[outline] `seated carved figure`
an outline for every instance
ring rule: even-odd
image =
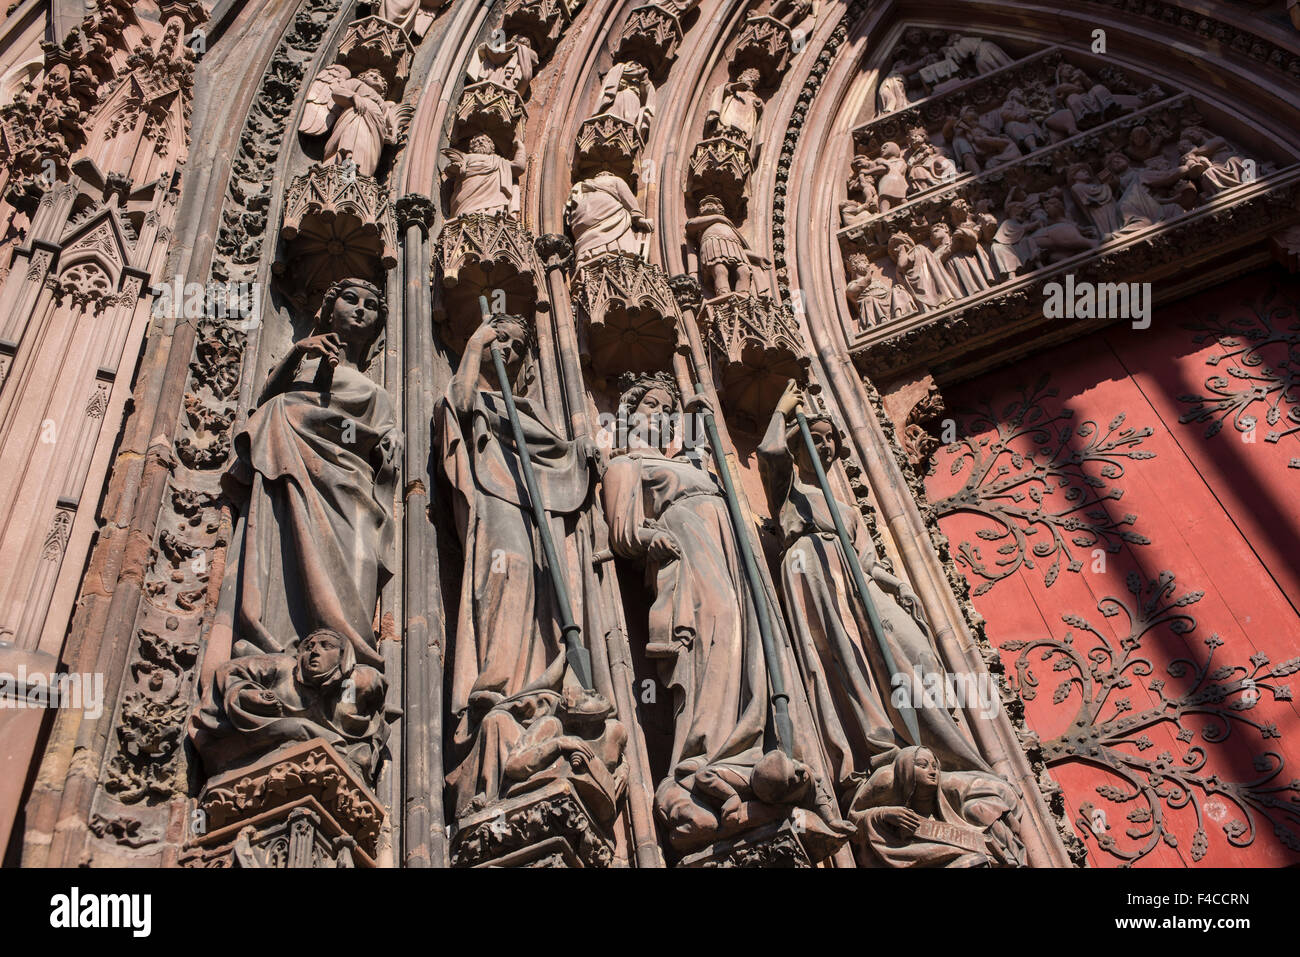
[[[248,764],[285,745],[320,737],[327,741],[373,785],[388,735],[385,714],[386,681],[377,669],[358,664],[351,643],[331,629],[317,629],[300,643],[296,654],[260,654],[234,658],[218,666],[204,702],[193,718],[192,736],[209,776]]]
[[[896,868],[909,867],[949,868],[1023,866],[1024,848],[1012,828],[1022,809],[1013,787],[992,773],[975,771],[944,772],[937,757],[927,747],[913,746],[899,750],[890,764],[880,766],[860,785],[847,816],[857,829],[854,840],[860,866]]]

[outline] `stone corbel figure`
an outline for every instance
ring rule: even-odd
[[[727,215],[724,204],[715,196],[705,196],[700,202],[698,215],[687,221],[685,227],[688,238],[697,245],[702,271],[707,274],[715,297],[732,294],[749,295],[754,284],[754,265],[771,266],[770,261],[756,254]]]
[[[353,78],[349,70],[340,63],[322,69],[308,90],[307,103],[299,129],[304,135],[315,136],[330,133],[323,152],[324,163],[354,163],[357,174],[372,178],[378,168],[384,146],[396,143],[402,116],[396,103],[386,100],[387,82],[378,70],[370,69]]]
[[[647,234],[653,231],[653,223],[643,214],[635,195],[625,181],[610,171],[602,171],[574,185],[565,208],[566,217],[573,235],[575,260],[580,264],[586,260],[607,253],[641,254],[642,240],[638,234]]]
[[[879,561],[873,541],[857,508],[837,500],[838,511],[847,528],[856,554],[846,556],[794,415],[803,405],[797,385],[792,381],[779,401],[758,450],[758,462],[770,512],[775,518],[783,547],[779,586],[815,720],[835,774],[837,794],[846,805],[864,772],[892,753],[906,733],[895,734],[895,723],[885,703],[895,692],[893,675],[889,674],[854,582],[850,561],[859,562],[904,688],[910,691],[946,674],[936,654],[915,593]],[[944,707],[920,707],[914,708],[924,741],[965,767],[984,768],[983,760]],[[811,415],[808,427],[824,470],[830,470],[843,453],[839,430],[827,416]]]
[[[444,173],[454,184],[449,206],[451,218],[480,212],[489,214],[501,212],[515,214],[519,213],[519,191],[514,178],[526,169],[526,158],[522,144],[519,144],[513,161],[497,155],[494,142],[488,134],[477,134],[471,138],[466,151],[445,148],[441,154],[449,161]]]
[[[615,116],[633,126],[643,144],[649,133],[650,122],[654,115],[655,89],[646,67],[636,62],[620,62],[615,64],[605,76],[595,112],[596,116],[606,114]]]
[[[649,614],[647,656],[658,661],[663,679],[673,693],[675,722],[668,773],[656,789],[656,806],[678,851],[683,851],[786,816],[796,805],[816,812],[805,816],[805,827],[836,835],[843,826],[832,800],[805,764],[767,746],[769,690],[756,611],[741,569],[740,554],[720,482],[683,452],[676,422],[682,406],[670,376],[639,376],[622,395],[619,415],[627,417],[628,447],[613,458],[603,479],[603,499],[609,524],[611,547],[617,556],[644,563],[653,602]]]
[[[235,462],[222,480],[227,494],[242,510],[224,580],[217,616],[231,627],[234,655],[294,653],[300,639],[322,628],[345,637],[360,663],[382,669],[384,661],[375,647],[373,621],[379,592],[393,572],[394,505],[402,439],[391,396],[365,373],[386,321],[387,310],[382,291],[364,279],[346,279],[334,284],[324,297],[315,334],[296,342],[270,373],[258,404],[234,440]]]
[[[469,83],[489,82],[515,92],[521,97],[526,97],[538,60],[538,54],[533,50],[531,40],[526,34],[511,38],[498,48],[487,42],[479,44],[467,72]]]
[[[705,120],[704,133],[706,137],[726,137],[737,141],[747,149],[752,146],[757,135],[764,105],[763,100],[755,91],[761,73],[753,67],[743,70],[735,82],[720,84],[713,93]]]
[[[944,771],[937,756],[928,747],[914,746],[898,750],[891,763],[879,767],[863,782],[854,797],[848,816],[856,828],[856,855],[861,866],[893,868],[910,867],[949,868],[1024,866],[1024,849],[1013,828],[1023,810],[1018,795],[1006,781],[987,771]]]
[[[521,316],[496,315],[472,334],[438,413],[443,468],[452,488],[455,519],[465,556],[451,674],[451,709],[454,725],[447,783],[456,817],[492,804],[519,787],[526,767],[543,770],[551,764],[540,751],[532,757],[513,757],[520,748],[537,748],[543,743],[532,726],[543,718],[559,715],[564,726],[561,702],[578,690],[565,659],[551,583],[547,575],[507,412],[490,350],[499,347],[512,389],[516,389],[528,355],[532,328]],[[558,543],[575,531],[578,513],[589,505],[599,452],[590,440],[567,440],[552,426],[545,412],[524,395],[514,396],[542,497]],[[579,708],[590,713],[594,702],[587,701]]]
[[[346,638],[328,629],[318,629],[301,641],[295,654],[257,654],[234,658],[218,666],[192,726],[192,736],[209,777],[245,765],[289,744],[322,737],[373,786],[389,734],[385,707],[386,683],[382,674],[371,666],[357,664],[355,651]]]

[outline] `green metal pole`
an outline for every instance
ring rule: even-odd
[[[896,682],[899,671],[885,636],[878,612],[870,595],[858,556],[839,511],[838,504],[831,491],[828,479],[813,441],[806,417],[802,411],[796,410],[796,415],[801,434],[845,556],[861,600],[865,608],[870,626],[885,663]],[[914,710],[910,705],[898,709],[914,744],[921,744],[919,728]]]
[[[724,493],[732,526],[741,555],[746,579],[755,607],[772,696],[773,722],[780,749],[787,755],[793,756],[793,730],[788,705],[789,696],[785,689],[766,593],[758,572],[758,568],[730,472],[722,452],[722,447],[714,415],[706,409],[703,415],[707,435]],[[697,382],[694,387],[696,395],[704,395],[703,385]]]
[[[491,353],[519,455],[529,498],[529,505],[542,543],[545,559],[558,606],[568,663],[575,676],[586,690],[594,690],[590,654],[582,642],[581,627],[574,621],[567,587],[560,570],[560,563],[518,414],[503,358],[497,345],[492,343]]]

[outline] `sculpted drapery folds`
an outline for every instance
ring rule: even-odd
[[[720,84],[714,91],[706,117],[704,131],[706,136],[722,136],[736,139],[747,148],[752,145],[757,134],[764,104],[762,99],[754,90],[760,79],[760,72],[754,68],[744,69],[735,82]]]
[[[346,66],[334,64],[322,70],[308,90],[307,103],[299,129],[304,135],[315,136],[330,133],[323,152],[323,162],[354,163],[358,175],[373,177],[378,168],[383,148],[397,141],[399,119],[397,105],[386,98],[388,84],[382,73],[374,69],[366,70],[354,78]]]
[[[1018,796],[1005,781],[986,772],[968,771],[946,772],[931,749],[914,745],[896,752],[892,762],[880,767],[861,784],[848,815],[857,830],[855,840],[858,862],[867,867],[953,867],[1023,866],[1024,850],[1012,827],[1022,812]]]
[[[607,114],[615,116],[634,127],[643,143],[648,134],[650,122],[654,115],[655,89],[644,66],[635,62],[621,62],[614,65],[604,79],[595,115]]]
[[[782,544],[779,587],[817,728],[834,770],[836,791],[846,804],[863,775],[894,751],[906,733],[895,734],[895,722],[885,704],[895,693],[896,680],[914,706],[923,741],[963,768],[985,767],[973,745],[940,702],[915,702],[914,689],[932,687],[945,673],[934,651],[916,596],[878,560],[874,545],[857,509],[837,500],[837,506],[858,554],[846,556],[794,416],[802,402],[797,386],[792,382],[779,402],[757,454],[770,511],[777,523]],[[849,561],[859,561],[899,674],[899,680],[889,673],[856,588]],[[813,415],[808,427],[824,469],[829,470],[842,451],[838,430],[828,418]]]
[[[644,562],[652,600],[646,656],[658,660],[663,680],[672,689],[675,717],[669,770],[656,789],[656,805],[679,852],[783,816],[795,805],[814,808],[806,826],[831,831],[841,823],[827,793],[806,765],[769,746],[766,733],[770,695],[756,611],[744,579],[738,546],[718,479],[682,451],[670,419],[681,407],[668,377],[642,377],[622,398],[620,414],[628,417],[628,449],[611,460],[602,485],[612,550],[619,556]],[[655,448],[648,437],[657,437],[667,449]],[[783,660],[774,666],[794,672]]]
[[[503,212],[517,214],[519,210],[519,192],[513,178],[527,168],[522,143],[512,161],[497,154],[492,138],[486,134],[479,134],[471,138],[467,151],[450,148],[441,151],[448,162],[445,172],[454,185],[450,203],[450,216],[454,217],[476,213],[494,213]]]
[[[624,737],[615,732],[603,739],[610,706],[594,693],[582,694],[566,664],[556,611],[511,426],[491,354],[493,343],[499,347],[511,383],[517,382],[528,353],[529,330],[519,316],[494,316],[471,336],[438,415],[443,468],[454,491],[455,518],[465,554],[451,681],[454,752],[447,778],[457,816],[477,810],[525,787],[532,773],[553,765],[558,749],[567,753],[577,746],[575,739],[548,746],[549,732],[581,726],[603,740],[591,754],[619,755]],[[541,496],[558,542],[574,530],[578,513],[588,504],[599,453],[590,441],[565,439],[550,422],[544,410],[523,395],[514,398]],[[591,760],[611,773],[617,761]]]
[[[366,667],[364,683],[382,693],[382,658],[375,646],[374,618],[379,592],[392,573],[394,528],[393,509],[401,437],[391,396],[365,373],[374,347],[384,328],[388,311],[381,292],[370,282],[351,278],[335,284],[324,297],[316,333],[294,344],[271,372],[258,405],[234,440],[235,462],[222,482],[241,514],[227,566],[214,629],[230,629],[234,662],[217,680],[229,692],[234,681],[270,689],[265,699],[226,713],[228,724],[241,732],[252,728],[240,715],[289,715],[303,710],[281,693],[297,667],[292,660],[307,636],[328,634],[348,645],[341,659]],[[373,737],[355,732],[356,715],[334,729],[347,739]],[[221,689],[216,688],[212,721],[220,714]],[[277,712],[270,698],[282,702]]]
[[[574,185],[566,209],[566,215],[574,240],[574,255],[578,263],[605,253],[639,253],[641,246],[640,235],[653,231],[653,223],[645,217],[631,189],[623,179],[608,171],[603,171]]]

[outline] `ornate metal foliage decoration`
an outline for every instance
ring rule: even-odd
[[[1036,568],[1036,560],[1052,559],[1043,577],[1049,588],[1060,574],[1063,559],[1067,571],[1080,572],[1084,563],[1069,546],[1090,550],[1101,547],[1114,554],[1125,544],[1149,544],[1149,539],[1131,529],[1138,517],[1131,513],[1113,516],[1105,503],[1121,500],[1124,491],[1112,483],[1125,475],[1124,460],[1154,459],[1155,453],[1137,447],[1154,432],[1150,427],[1124,428],[1127,413],[1119,412],[1103,430],[1092,420],[1072,426],[1073,410],[1065,408],[1050,415],[1042,401],[1058,394],[1045,374],[1032,389],[1021,389],[1021,397],[997,413],[988,405],[967,417],[963,431],[971,436],[949,445],[952,476],[969,469],[963,489],[934,503],[939,519],[961,511],[984,515],[991,524],[975,532],[982,541],[997,545],[995,559],[987,562],[980,545],[962,541],[958,547],[958,561],[986,580],[972,592],[978,596],[1021,568]],[[1029,543],[1039,532],[1046,532],[1046,540]],[[992,428],[993,435],[978,437]]]
[[[1251,655],[1248,663],[1215,664],[1215,656],[1224,641],[1217,633],[1204,638],[1205,658],[1177,657],[1165,669],[1179,690],[1168,687],[1163,677],[1141,681],[1154,672],[1152,661],[1140,654],[1144,637],[1162,631],[1187,636],[1197,628],[1196,619],[1183,610],[1203,598],[1201,590],[1178,593],[1173,572],[1163,571],[1145,586],[1135,572],[1126,579],[1132,602],[1108,595],[1096,604],[1104,617],[1127,616],[1129,633],[1115,642],[1108,635],[1121,629],[1097,627],[1081,615],[1065,614],[1061,619],[1073,628],[1064,637],[1002,642],[1001,649],[1018,653],[1015,664],[1018,693],[1027,702],[1037,697],[1039,682],[1031,657],[1067,675],[1053,690],[1053,704],[1063,704],[1079,691],[1079,709],[1064,733],[1037,746],[1049,768],[1070,761],[1084,761],[1110,770],[1121,782],[1096,787],[1102,799],[1119,808],[1127,807],[1125,836],[1134,844],[1123,847],[1110,832],[1104,809],[1086,801],[1079,805],[1076,825],[1085,837],[1097,840],[1098,847],[1128,867],[1149,854],[1162,842],[1175,849],[1181,845],[1165,814],[1191,806],[1197,818],[1188,853],[1193,861],[1203,860],[1209,849],[1207,821],[1220,823],[1228,844],[1239,849],[1253,844],[1262,824],[1269,824],[1281,845],[1300,852],[1300,778],[1284,780],[1285,761],[1280,753],[1268,749],[1252,756],[1258,778],[1230,782],[1208,767],[1212,753],[1195,741],[1198,732],[1189,724],[1193,715],[1205,715],[1211,720],[1199,730],[1203,744],[1225,742],[1237,727],[1255,729],[1264,741],[1282,737],[1275,722],[1251,715],[1265,690],[1277,701],[1290,701],[1292,689],[1276,680],[1300,671],[1300,657],[1273,664],[1264,652]],[[1182,754],[1164,750],[1150,758],[1144,755],[1156,745],[1148,731],[1163,725],[1173,726]],[[1139,708],[1147,694],[1159,700],[1155,707]]]
[[[1193,406],[1178,418],[1181,423],[1208,422],[1204,434],[1207,439],[1217,434],[1230,417],[1236,431],[1249,434],[1257,428],[1260,412],[1270,429],[1263,435],[1267,442],[1276,444],[1283,438],[1300,432],[1300,368],[1292,364],[1300,350],[1300,324],[1294,303],[1288,303],[1275,286],[1249,307],[1250,314],[1225,317],[1216,311],[1203,319],[1185,323],[1184,327],[1197,333],[1192,340],[1201,346],[1214,339],[1225,351],[1207,356],[1206,365],[1222,369],[1224,374],[1210,375],[1203,384],[1207,394],[1182,394],[1178,399]],[[1291,457],[1289,467],[1300,469],[1300,457]],[[1287,319],[1294,320],[1283,328]]]

